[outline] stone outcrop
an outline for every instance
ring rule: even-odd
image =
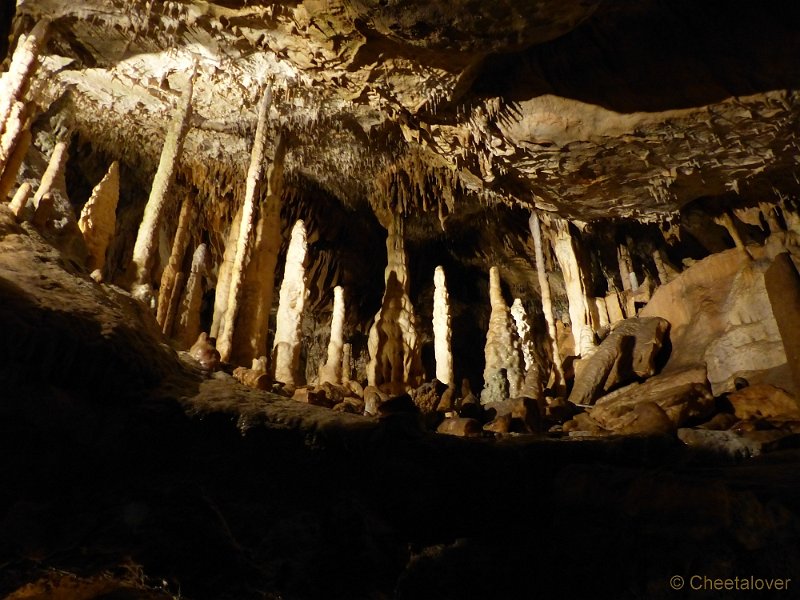
[[[735,377],[743,377],[752,383],[772,383],[779,386],[793,385],[782,340],[765,285],[764,273],[770,266],[770,260],[754,260],[742,249],[732,249],[708,257],[694,264],[669,283],[657,289],[649,303],[641,312],[641,316],[661,316],[671,323],[672,356],[665,369],[672,371],[694,366],[706,367],[714,395],[733,390]]]

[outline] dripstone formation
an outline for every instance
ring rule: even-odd
[[[84,423],[87,454],[125,462],[106,429],[150,422],[161,436],[174,423],[210,464],[227,464],[249,453],[228,433],[268,432],[247,448],[277,448],[268,471],[291,477],[278,463],[314,452],[336,456],[299,467],[360,482],[354,464],[382,465],[424,490],[437,485],[430,457],[472,456],[477,474],[457,468],[450,473],[513,497],[530,464],[553,464],[542,487],[563,510],[600,477],[557,463],[563,447],[568,461],[614,457],[639,443],[665,460],[734,462],[793,450],[800,435],[800,176],[800,68],[799,4],[793,2],[737,3],[713,8],[685,0],[620,3],[578,0],[506,2],[374,1],[20,0],[3,25],[10,41],[0,80],[0,292],[7,345],[8,394],[33,401],[9,406],[1,421],[39,428],[38,414],[69,412],[69,423]],[[484,551],[460,543],[461,506],[432,538],[449,542],[419,555],[409,533],[402,566],[394,565],[392,534],[351,559],[365,567],[377,598],[390,588],[403,598],[432,572]],[[224,500],[253,518],[253,538],[240,546],[220,509],[197,483],[199,511],[219,524],[220,544],[240,548],[230,572],[280,592],[310,567],[250,565],[250,557],[282,548],[292,523],[253,542],[266,519],[250,488]],[[155,526],[164,496],[109,501],[102,514],[123,514],[124,528],[95,524],[99,538],[135,540]],[[354,500],[388,511],[378,518],[353,509],[365,537],[405,518],[390,499],[406,497],[397,489]],[[50,554],[22,537],[18,549],[0,547],[0,564],[17,564]],[[38,501],[1,496],[0,539],[13,519]],[[161,482],[176,481],[165,433]],[[780,552],[778,537],[742,543],[743,547]],[[320,501],[285,497],[274,505],[300,507]],[[442,491],[435,503],[443,510],[459,503]],[[329,524],[352,509],[335,505]],[[786,508],[787,532],[800,521]],[[581,528],[559,512],[571,534]],[[476,506],[489,502],[474,486]],[[42,431],[62,431],[45,418]],[[627,498],[650,497],[644,487]],[[400,529],[416,531],[410,516]]]

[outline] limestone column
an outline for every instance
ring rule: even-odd
[[[224,329],[224,325],[230,291],[231,275],[241,221],[243,205],[241,206],[234,215],[227,238],[223,258],[218,270],[212,323],[210,333],[210,338],[219,338],[220,332]]]
[[[342,383],[342,375],[345,315],[344,290],[341,286],[334,287],[334,298],[330,338],[327,350],[327,358],[325,363],[320,366],[318,378],[320,384],[325,383],[339,384]]]
[[[434,350],[436,366],[436,379],[451,387],[454,383],[453,360],[451,346],[451,321],[449,305],[449,296],[446,284],[445,272],[442,266],[436,266],[434,277],[433,318]]]
[[[633,270],[632,263],[628,247],[625,243],[618,245],[617,250],[618,266],[623,289],[626,292],[631,292],[633,288],[631,274],[632,276]]]
[[[193,255],[190,272],[184,290],[183,296],[178,313],[178,317],[175,327],[175,338],[181,348],[188,349],[200,335],[200,316],[203,294],[203,278],[206,274],[208,262],[208,250],[206,244],[199,244]]]
[[[305,227],[303,220],[298,220],[293,227],[284,270],[284,277],[280,288],[275,337],[273,348],[274,379],[288,385],[295,385],[298,372],[301,343],[301,323],[304,306],[308,293],[306,285],[305,270],[307,259],[307,244]]]
[[[5,173],[7,164],[11,155],[18,143],[20,134],[25,128],[26,110],[24,98],[28,90],[31,78],[37,66],[38,56],[46,35],[49,24],[49,20],[43,19],[36,23],[30,34],[20,36],[10,62],[9,70],[0,78],[0,174]]]
[[[367,366],[367,376],[369,385],[388,388],[391,393],[397,393],[416,388],[421,382],[421,360],[417,341],[415,313],[410,300],[407,261],[404,242],[404,225],[402,217],[393,214],[389,216],[387,232],[387,266],[385,270],[385,290],[381,307],[375,318],[369,334],[368,345],[370,360]]]
[[[159,228],[170,198],[168,194],[182,151],[185,137],[190,127],[191,118],[194,72],[194,68],[189,77],[188,85],[180,100],[169,130],[165,139],[159,163],[134,246],[131,267],[133,282],[131,290],[134,296],[148,303],[152,294],[151,285],[151,274],[158,246],[158,236]]]
[[[537,274],[540,290],[543,312],[548,328],[548,334],[551,344],[551,355],[554,371],[554,388],[561,390],[565,383],[565,379],[557,337],[556,324],[552,306],[551,293],[549,282],[546,271],[541,232],[540,220],[536,211],[532,211],[529,220],[529,226],[534,243]]]
[[[229,361],[232,353],[236,317],[241,299],[241,291],[244,281],[245,270],[252,246],[252,234],[255,222],[255,212],[256,194],[261,181],[267,134],[267,118],[272,98],[272,85],[270,84],[259,105],[257,124],[246,181],[246,191],[231,272],[230,286],[225,315],[217,343],[217,348],[223,361]]]
[[[176,284],[176,277],[181,270],[183,262],[189,243],[190,227],[194,215],[193,200],[188,196],[183,200],[169,260],[162,274],[158,295],[157,311],[156,320],[166,335],[171,335],[171,327],[166,321],[173,321],[167,317],[171,307],[175,305],[174,296],[180,297],[181,290]],[[195,335],[192,343],[197,339]]]
[[[95,280],[102,281],[107,249],[116,229],[116,212],[119,196],[119,168],[118,161],[113,161],[106,174],[94,188],[90,197],[83,208],[77,225],[82,232],[88,252],[87,267]]]
[[[592,353],[595,349],[593,328],[591,322],[587,295],[583,276],[567,221],[557,220],[556,229],[553,239],[554,252],[558,261],[563,274],[569,305],[569,312],[576,352],[580,355],[585,357]]]
[[[482,404],[500,401],[518,396],[521,392],[524,381],[524,375],[521,363],[520,348],[517,332],[501,290],[500,276],[498,268],[494,266],[490,270],[490,279],[489,286],[491,310],[485,348],[484,388],[480,400]]]
[[[245,272],[242,286],[240,306],[234,327],[233,345],[230,359],[232,363],[245,365],[253,359],[268,354],[267,339],[270,312],[273,303],[275,271],[281,244],[281,196],[283,189],[283,177],[284,159],[286,150],[285,135],[279,134],[277,139],[274,159],[268,168],[266,197],[260,206],[258,221],[255,228],[252,248]]]

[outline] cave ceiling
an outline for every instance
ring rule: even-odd
[[[281,129],[291,136],[286,173],[350,205],[364,204],[462,218],[479,207],[494,204],[541,208],[581,222],[608,217],[659,218],[701,197],[722,196],[754,201],[795,194],[798,187],[798,117],[800,113],[800,6],[795,2],[735,2],[556,0],[313,0],[280,2],[175,0],[19,0],[14,33],[28,30],[36,19],[51,19],[50,38],[34,89],[41,111],[56,115],[62,126],[130,164],[154,171],[173,109],[194,68],[194,115],[179,173],[208,199],[242,195],[259,94],[272,82],[271,138]]]

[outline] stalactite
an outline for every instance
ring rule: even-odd
[[[409,282],[405,246],[403,217],[389,212],[387,226],[387,266],[385,270],[385,290],[381,307],[375,318],[369,334],[368,345],[370,360],[367,366],[368,385],[382,387],[392,393],[397,393],[416,388],[421,382],[421,359],[417,342],[416,319],[409,295]]]
[[[591,322],[590,313],[583,272],[580,265],[569,229],[568,223],[557,219],[555,233],[553,237],[554,252],[559,263],[564,279],[569,306],[569,312],[576,353],[585,357],[592,353],[595,349],[593,328]]]
[[[340,286],[334,287],[334,300],[331,324],[331,330],[329,343],[327,349],[327,358],[324,364],[320,366],[318,380],[319,384],[326,383],[338,384],[342,383],[343,344],[345,316],[344,289]]]
[[[524,380],[520,348],[516,327],[511,317],[509,309],[502,294],[499,271],[494,265],[490,270],[489,292],[491,309],[485,347],[484,387],[480,400],[482,404],[500,401],[518,396],[521,392]]]
[[[532,211],[529,221],[529,226],[534,242],[535,257],[537,274],[540,290],[543,311],[547,325],[551,348],[551,357],[553,365],[553,387],[561,393],[565,383],[565,379],[557,337],[555,317],[553,311],[550,286],[546,270],[542,241],[540,220],[536,212]]]
[[[185,138],[191,123],[194,76],[194,67],[188,79],[188,85],[181,98],[165,139],[159,163],[134,246],[130,275],[133,280],[131,290],[134,296],[148,303],[152,295],[151,282],[152,270],[158,246],[158,234],[160,225],[170,199],[168,192],[181,155]]]
[[[190,232],[190,226],[194,218],[194,201],[187,195],[183,200],[169,259],[162,275],[158,293],[157,316],[157,321],[166,335],[171,335],[171,329],[168,325],[167,315],[171,312],[169,308],[175,306],[173,298],[176,294],[180,297],[181,290],[176,284],[177,274],[181,271],[184,258],[189,244]],[[193,339],[197,338],[196,334]]]
[[[287,253],[284,275],[279,294],[279,304],[276,321],[276,329],[273,350],[274,379],[288,385],[295,385],[298,371],[301,342],[301,324],[304,305],[308,295],[305,274],[307,258],[307,244],[305,227],[303,220],[298,220],[292,230],[291,239]]]
[[[231,268],[230,286],[225,316],[217,343],[217,348],[223,361],[230,360],[233,348],[234,333],[244,279],[246,266],[252,246],[252,234],[254,226],[256,193],[260,185],[268,130],[267,125],[267,118],[272,99],[272,86],[270,83],[259,105],[257,124],[246,181],[246,190],[234,259]]]
[[[450,387],[454,384],[453,358],[451,347],[451,322],[448,291],[446,285],[445,273],[442,266],[436,266],[434,277],[433,318],[434,350],[436,366],[436,379]]]
[[[78,224],[83,236],[88,252],[87,267],[95,280],[102,281],[104,277],[105,255],[109,244],[114,235],[116,227],[116,212],[119,196],[119,168],[118,161],[113,161],[106,174],[94,188],[90,197],[82,209]]]
[[[175,338],[180,348],[189,348],[197,338],[200,333],[200,316],[203,293],[203,278],[206,274],[209,253],[206,244],[199,244],[193,254],[191,268],[185,287],[178,314],[178,319],[175,325]]]
[[[33,193],[32,186],[26,182],[21,184],[9,204],[10,209],[17,219],[18,221],[23,220],[25,209]]]
[[[657,272],[660,284],[665,285],[674,278],[668,269],[661,250],[658,248],[654,248],[652,252],[652,256]]]
[[[629,250],[626,244],[619,244],[617,250],[618,266],[622,285],[625,292],[630,292],[633,289],[631,275],[633,271],[632,267],[632,263]]]
[[[32,140],[32,136],[29,129],[24,129],[17,140],[0,178],[0,201],[6,201],[11,190],[15,185],[20,168],[26,156]]]
[[[0,173],[4,174],[11,155],[18,143],[20,133],[25,130],[24,123],[26,113],[24,99],[29,87],[31,78],[36,68],[40,49],[43,44],[49,25],[49,20],[41,19],[26,37],[21,35],[11,59],[9,70],[0,78]]]
[[[281,199],[283,188],[283,174],[286,142],[284,134],[279,134],[277,139],[274,159],[270,165],[266,179],[268,189],[259,211],[259,218],[254,231],[253,243],[242,286],[240,306],[234,329],[233,344],[230,361],[237,364],[246,364],[254,358],[267,355],[267,338],[270,312],[273,303],[275,271],[281,244]]]
[[[770,230],[772,234],[780,232],[782,230],[775,211],[775,206],[772,204],[764,202],[760,202],[758,205]]]

